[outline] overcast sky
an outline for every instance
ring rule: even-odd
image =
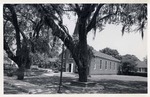
[[[138,32],[134,33],[136,32],[130,33],[126,33],[122,36],[121,30],[121,26],[109,25],[107,25],[105,29],[101,32],[97,32],[95,39],[94,41],[92,37],[94,35],[91,33],[89,33],[88,37],[88,41],[89,45],[93,46],[96,50],[100,50],[106,47],[107,47],[118,50],[118,51],[121,55],[130,54],[135,55],[141,60],[143,60],[143,57],[145,57],[147,53],[146,45],[147,43],[146,39],[147,35],[146,37],[146,33],[145,31],[145,35],[144,39],[141,38],[141,34]]]
[[[121,54],[119,55],[131,54],[137,56],[141,61],[145,57],[147,53],[147,49],[146,45],[148,44],[146,42],[147,38],[147,34],[145,30],[144,35],[145,35],[143,39],[141,38],[141,34],[138,32],[134,33],[136,32],[130,33],[125,33],[122,37],[121,29],[121,25],[118,26],[114,25],[107,25],[103,31],[99,32],[97,30],[96,36],[94,40],[93,39],[94,34],[91,31],[88,35],[88,44],[92,46],[93,47],[98,51],[104,48],[109,47],[109,48],[119,50],[117,51]],[[74,30],[76,19],[72,17],[73,18],[69,19],[66,17],[64,17],[64,24],[68,27],[70,35],[71,34],[72,34]]]

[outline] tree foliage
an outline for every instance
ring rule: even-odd
[[[60,48],[59,48],[61,44],[58,38],[54,37],[51,33],[52,31],[48,26],[44,25],[43,20],[40,15],[34,7],[30,5],[19,4],[15,4],[9,5],[11,4],[5,4],[3,8],[4,12],[3,14],[4,16],[4,49],[7,53],[9,58],[15,62],[18,66],[21,71],[20,72],[20,73],[24,71],[25,68],[30,68],[32,61],[33,54],[40,53],[40,54],[45,53],[46,53],[48,57],[51,57],[58,56],[58,55]]]
[[[127,55],[122,56],[122,70],[123,74],[128,74],[132,72],[135,72],[136,70],[137,61],[139,61],[139,60],[136,56],[127,54]]]
[[[113,49],[111,49],[107,47],[108,48],[105,48],[99,51],[101,52],[112,56],[120,60],[122,59],[121,56],[120,54],[119,56],[119,52],[117,50]]]
[[[62,44],[59,42],[58,38],[54,37],[53,36],[51,33],[51,29],[43,24],[43,22],[41,18],[40,14],[38,14],[36,10],[33,6],[29,5],[25,5],[21,4],[23,5],[11,5],[13,8],[16,14],[17,21],[21,36],[20,41],[21,42],[20,47],[22,47],[24,43],[22,42],[28,42],[28,45],[32,51],[33,52],[43,52],[50,53],[50,51],[53,47],[53,49],[55,53],[55,49],[58,49],[58,46]],[[15,30],[13,23],[15,23],[12,20],[13,18],[8,8],[7,9],[7,5],[4,5],[4,38],[9,45],[11,49],[13,45],[14,46],[17,41],[14,39],[19,39],[14,35],[16,35]],[[59,45],[56,47],[54,46],[54,41],[56,45]],[[15,53],[14,51],[13,53]],[[18,45],[17,46],[18,48]],[[57,53],[58,55],[58,52]]]
[[[79,75],[79,81],[87,81],[87,69],[89,65],[91,57],[90,55],[89,57],[89,50],[87,44],[87,35],[92,29],[94,32],[94,36],[96,32],[96,29],[103,30],[105,26],[105,24],[109,23],[110,24],[123,24],[122,33],[126,32],[132,32],[131,28],[135,28],[132,26],[136,26],[135,29],[141,32],[141,35],[143,38],[144,34],[144,28],[146,27],[147,19],[147,5],[145,4],[71,4],[63,6],[61,4],[56,7],[57,8],[61,8],[57,10],[53,8],[53,4],[48,5],[44,4],[40,4],[42,5],[36,5],[36,7],[40,13],[42,13],[43,16],[45,20],[45,23],[50,27],[51,27],[54,33],[52,34],[58,37],[63,41],[66,46],[70,51],[78,67]],[[66,10],[72,11],[77,18],[76,25],[74,31],[73,37],[70,35],[67,29],[63,24],[62,18],[58,17]],[[51,15],[51,13],[55,13],[56,14],[54,20],[53,19],[53,15]]]

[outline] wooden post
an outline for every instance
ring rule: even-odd
[[[59,88],[57,92],[58,93],[62,93],[61,90],[62,83],[62,79],[63,67],[63,59],[64,49],[64,45],[63,43],[62,50],[61,63],[61,67],[60,71],[61,69],[60,76]]]

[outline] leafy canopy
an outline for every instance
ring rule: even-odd
[[[101,52],[112,56],[120,60],[122,59],[121,55],[119,55],[119,52],[117,50],[108,48],[108,47],[105,48],[99,51]]]

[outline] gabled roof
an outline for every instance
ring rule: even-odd
[[[103,53],[95,50],[93,49],[92,51],[95,57],[98,57],[110,60],[118,62],[122,62],[121,61],[109,55]],[[67,49],[63,51],[66,51],[64,52],[69,51],[69,53],[71,52]],[[61,56],[62,52],[61,54],[58,56]]]
[[[109,55],[105,54],[101,52],[95,51],[97,50],[92,50],[92,51],[94,55],[94,56],[106,59],[119,62],[121,61]]]
[[[136,68],[137,67],[147,68],[147,65],[145,61],[138,61],[136,62],[137,64]]]

